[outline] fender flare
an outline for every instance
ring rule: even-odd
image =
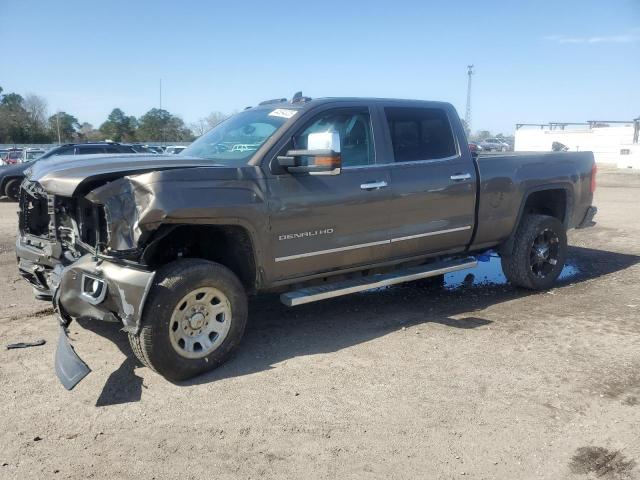
[[[566,200],[563,225],[568,229],[569,224],[574,201],[572,187],[571,183],[562,182],[560,183],[540,185],[527,189],[523,195],[518,209],[518,213],[512,231],[499,248],[499,253],[506,253],[511,251],[513,247],[513,241],[518,228],[524,214],[524,208],[530,196],[535,193],[543,191],[554,190],[561,190],[565,192]]]

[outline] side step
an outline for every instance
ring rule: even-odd
[[[281,294],[280,298],[281,302],[288,306],[295,306],[367,290],[435,276],[446,273],[476,267],[478,262],[473,256],[464,258],[414,267],[386,274],[377,274],[352,280],[305,288]]]

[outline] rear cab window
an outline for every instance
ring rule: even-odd
[[[447,159],[457,156],[457,148],[451,125],[445,110],[438,108],[400,107],[385,107],[384,110],[390,134],[395,162],[406,162]]]

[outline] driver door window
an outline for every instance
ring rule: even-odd
[[[331,110],[321,114],[317,117],[299,134],[293,137],[294,149],[307,149],[307,142],[309,134],[323,132],[337,132],[340,137],[342,164],[343,168],[348,167],[369,165],[375,163],[375,152],[370,117],[368,109],[354,108]]]

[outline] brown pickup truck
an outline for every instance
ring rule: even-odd
[[[266,102],[235,115],[205,134],[179,155],[91,155],[83,157],[59,157],[35,163],[20,192],[20,231],[16,246],[20,271],[41,298],[53,300],[63,326],[80,317],[121,323],[139,360],[174,382],[216,367],[239,345],[247,321],[247,295],[279,291],[284,304],[293,306],[381,286],[441,275],[476,266],[477,256],[492,249],[500,254],[505,275],[516,286],[537,290],[551,288],[564,266],[567,246],[566,229],[591,225],[596,209],[592,205],[596,169],[591,152],[480,156],[471,155],[456,109],[447,103],[380,99],[310,99],[299,95],[290,101],[280,99]],[[70,389],[89,371],[72,350],[63,334],[58,348],[57,369],[62,382]]]

